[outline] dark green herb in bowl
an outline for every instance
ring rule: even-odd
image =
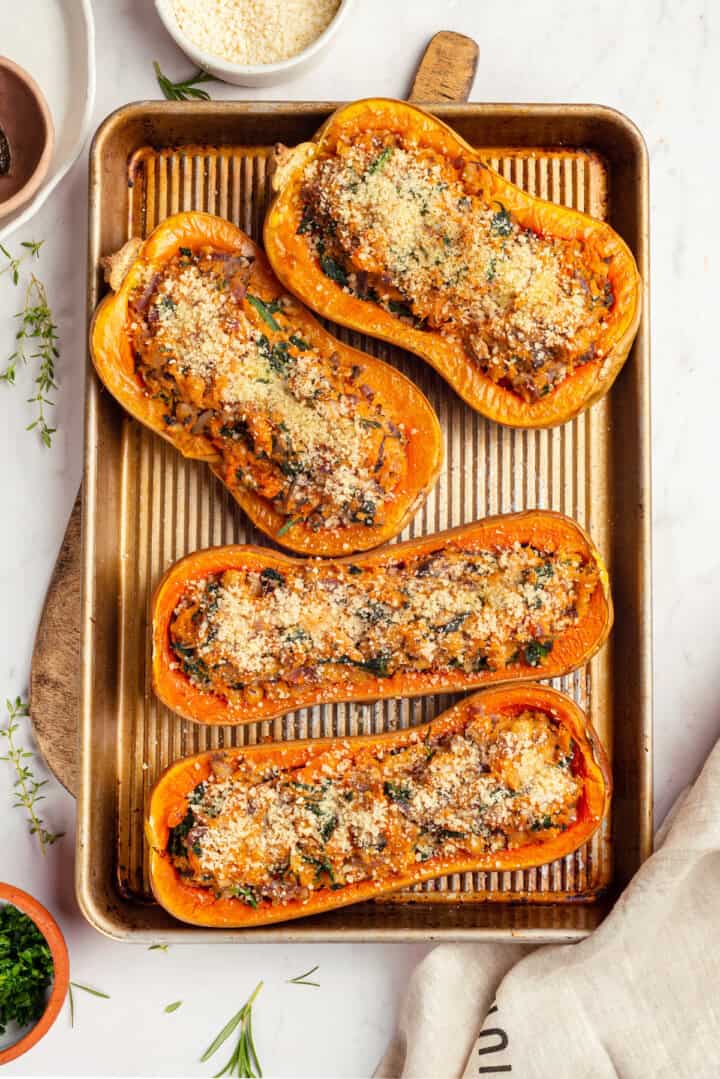
[[[9,903],[0,907],[0,1034],[4,1034],[9,1023],[14,1022],[22,1028],[38,1021],[45,1010],[49,991],[53,979],[54,967],[49,945],[30,917]]]

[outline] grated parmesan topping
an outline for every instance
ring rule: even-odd
[[[254,65],[274,63],[293,57],[308,47],[326,29],[337,13],[340,0],[258,0],[173,0],[173,7],[180,29],[200,48],[210,54],[239,65]]]
[[[399,135],[366,135],[338,144],[333,155],[311,161],[304,170],[304,216],[299,228],[313,243],[323,271],[351,291],[382,306],[421,329],[438,330],[458,340],[489,377],[531,401],[549,392],[582,364],[602,355],[596,340],[614,299],[606,262],[591,254],[580,241],[568,241],[521,228],[500,202],[487,203],[477,179],[483,168],[478,162],[451,161],[430,150],[402,141]]]
[[[575,746],[567,729],[543,711],[490,716],[470,706],[459,731],[436,736],[430,726],[422,737],[412,736],[408,745],[386,751],[382,745],[357,750],[350,741],[320,755],[303,768],[279,769],[230,752],[216,756],[210,776],[189,793],[183,820],[170,831],[168,851],[182,877],[223,897],[234,897],[252,906],[307,900],[313,893],[371,879],[380,880],[436,858],[458,858],[510,850],[551,839],[574,822],[583,787],[581,777],[573,772]]]
[[[398,672],[491,671],[518,664],[540,668],[553,647],[553,639],[578,622],[598,581],[596,569],[575,554],[542,551],[516,543],[507,549],[485,550],[448,544],[427,555],[367,566],[344,563],[306,563],[289,568],[235,569],[190,584],[175,610],[169,636],[180,667],[197,687],[239,703],[287,697],[292,687],[355,682],[369,674],[387,678]]]
[[[339,528],[353,523],[380,524],[406,469],[403,429],[387,421],[378,397],[362,383],[362,368],[340,364],[336,355],[322,355],[294,332],[280,300],[267,301],[246,292],[252,261],[211,252],[193,253],[187,250],[133,297],[134,335],[138,368],[150,393],[166,403],[165,424],[177,434],[185,431],[210,437],[223,459],[225,478],[230,487],[244,486],[269,499],[276,511],[293,520],[308,520],[314,528]]]

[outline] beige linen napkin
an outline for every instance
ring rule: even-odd
[[[720,1073],[720,746],[718,742],[694,786],[682,795],[656,840],[656,851],[634,878],[600,928],[581,944],[522,949],[510,944],[444,945],[435,949],[418,967],[410,982],[396,1033],[375,1076],[426,1079],[511,1075],[511,1079],[690,1079],[715,1079]]]

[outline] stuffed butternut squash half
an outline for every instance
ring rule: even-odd
[[[583,664],[604,642],[611,626],[612,610],[607,573],[594,544],[575,522],[557,513],[534,511],[492,518],[359,557],[328,561],[298,561],[269,550],[247,546],[219,547],[193,553],[176,563],[160,582],[153,600],[153,686],[162,701],[181,716],[207,724],[235,724],[267,719],[316,703],[408,697],[563,674]]]
[[[629,353],[640,319],[641,281],[629,247],[609,225],[577,211],[531,197],[483,163],[482,156],[442,122],[414,106],[395,100],[369,99],[341,108],[328,119],[311,143],[278,151],[274,185],[277,193],[265,220],[264,244],[272,266],[288,289],[325,317],[410,350],[430,363],[468,404],[492,420],[515,427],[549,427],[569,420],[608,391]]]
[[[110,282],[115,291],[100,304],[91,329],[91,355],[103,384],[132,415],[172,443],[184,456],[205,460],[258,528],[285,546],[302,553],[329,555],[371,548],[398,534],[436,480],[442,460],[442,437],[437,417],[421,391],[395,369],[334,339],[295,299],[285,294],[260,249],[232,223],[203,213],[182,213],[166,219],[144,243],[132,241],[110,261]]]
[[[150,848],[150,878],[155,898],[172,916],[195,925],[249,927],[297,918],[364,900],[450,872],[515,870],[540,865],[571,853],[589,839],[600,823],[608,802],[611,782],[606,756],[587,718],[572,700],[551,688],[530,684],[484,690],[462,701],[427,725],[381,735],[278,743],[208,752],[174,763],[158,781],[150,797],[145,831]]]

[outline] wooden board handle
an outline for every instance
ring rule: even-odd
[[[418,67],[408,98],[412,102],[466,102],[470,94],[477,69],[479,54],[478,44],[471,38],[452,31],[441,31],[434,35],[427,47]]]
[[[80,655],[81,585],[81,492],[78,492],[50,583],[35,640],[30,676],[30,713],[36,741],[51,771],[72,795],[77,793],[79,776]]]

